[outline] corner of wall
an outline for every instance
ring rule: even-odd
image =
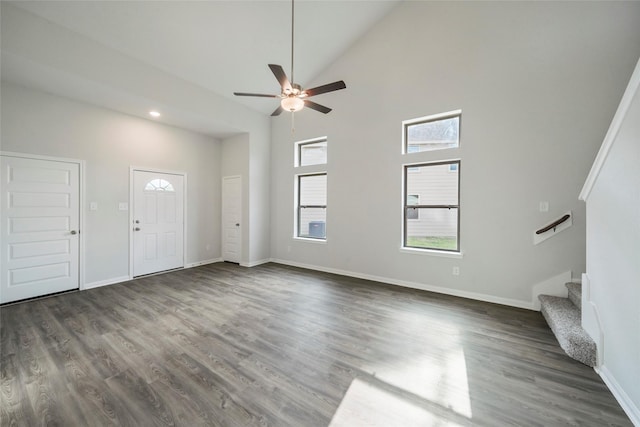
[[[568,271],[564,272],[538,283],[533,285],[532,290],[532,308],[536,311],[540,311],[541,307],[540,301],[538,300],[538,296],[543,294],[548,295],[564,297],[567,297],[568,291],[565,285],[566,283],[571,281],[572,277],[572,271]]]

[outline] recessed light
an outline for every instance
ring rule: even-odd
[[[150,111],[149,114],[150,115],[155,118],[160,117],[161,114],[159,112],[155,111]]]

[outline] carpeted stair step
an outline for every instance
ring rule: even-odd
[[[577,283],[570,282],[565,284],[568,290],[568,297],[571,301],[577,307],[581,310],[581,303],[582,299],[581,284]]]
[[[547,322],[554,333],[562,349],[571,357],[591,367],[595,366],[596,362],[596,344],[581,326],[581,310],[576,306],[567,298],[558,297],[546,295],[540,295],[539,299],[541,303],[541,311]]]

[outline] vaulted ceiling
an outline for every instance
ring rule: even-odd
[[[265,115],[271,113],[278,102],[267,98],[236,98],[232,91],[279,93],[279,86],[266,64],[279,63],[290,73],[291,2],[287,1],[158,1],[132,2],[21,1],[2,3],[2,79],[8,81],[41,89],[145,118],[154,97],[136,92],[132,85],[144,73],[146,81],[163,80],[164,84],[155,86],[155,90],[175,90],[182,84],[188,84],[198,92],[199,103],[209,96],[219,104],[226,102],[238,104]],[[397,0],[373,1],[320,1],[296,0],[295,53],[295,80],[307,86],[315,82],[316,77],[397,4]],[[191,117],[185,109],[189,99],[181,99],[181,105],[167,105],[166,96],[162,106],[172,113],[168,123],[219,136],[233,133],[234,129]],[[50,44],[39,51],[29,44]],[[117,69],[103,75],[110,65]],[[41,33],[31,39],[31,33]]]

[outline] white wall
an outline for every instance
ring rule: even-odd
[[[136,166],[186,172],[188,178],[186,251],[187,263],[195,263],[220,258],[221,143],[213,138],[105,109],[3,82],[1,95],[1,134],[3,151],[79,159],[86,161],[85,180],[85,204],[82,208],[85,216],[85,282],[89,285],[126,277],[129,273],[129,212],[118,210],[118,202],[129,202],[130,166]],[[98,203],[98,211],[90,211],[88,203],[94,201]]]
[[[640,60],[635,73],[635,88],[630,83],[630,91],[624,95],[631,100],[604,162],[588,195],[587,202],[587,274],[589,281],[588,299],[598,314],[603,339],[600,371],[607,382],[636,424],[640,424],[640,166]]]
[[[313,82],[301,82],[310,87],[344,78],[348,89],[313,99],[335,109],[326,116],[307,109],[296,115],[296,133],[291,136],[289,114],[272,120],[272,257],[278,260],[371,277],[529,307],[533,285],[571,269],[577,278],[585,269],[585,208],[576,198],[640,52],[640,2],[403,2]],[[402,216],[402,164],[429,158],[461,158],[461,236],[462,260],[400,252]],[[328,135],[328,212],[326,245],[291,239],[294,220],[294,141]],[[432,154],[401,155],[401,122],[405,120],[462,108],[461,148]],[[572,210],[574,226],[537,246],[532,245],[532,232]],[[539,200],[550,202],[550,212],[538,212]],[[460,276],[452,276],[452,266],[460,266]]]

